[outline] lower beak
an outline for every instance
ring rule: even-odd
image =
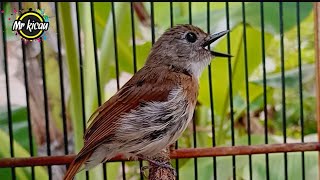
[[[228,30],[227,30],[214,34],[210,35],[207,39],[202,45],[202,47],[205,47],[209,45],[222,37],[230,31]],[[213,56],[220,57],[231,57],[233,56],[228,54],[212,51],[210,51]]]

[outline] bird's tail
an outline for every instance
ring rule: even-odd
[[[84,163],[89,158],[91,154],[89,153],[85,155],[78,159],[77,157],[73,160],[68,169],[64,177],[64,180],[73,180],[74,177],[78,172],[81,167]]]

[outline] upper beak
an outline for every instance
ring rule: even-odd
[[[202,47],[205,47],[209,45],[223,36],[229,32],[229,30],[227,30],[214,34],[210,35],[207,39],[202,45]],[[233,56],[228,54],[212,51],[210,51],[213,56],[220,57],[233,57]]]

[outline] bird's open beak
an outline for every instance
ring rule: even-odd
[[[202,47],[205,47],[209,45],[223,36],[229,32],[229,30],[227,30],[214,34],[210,35],[207,39],[202,45]],[[231,57],[233,56],[228,54],[217,52],[210,50],[210,51],[213,56],[220,57]]]

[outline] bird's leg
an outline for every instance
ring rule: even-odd
[[[173,171],[174,176],[176,176],[176,172],[174,168],[171,166],[170,162],[161,162],[154,160],[151,159],[147,157],[141,156],[143,155],[138,155],[138,156],[140,159],[148,161],[148,162],[153,164],[159,167],[171,169],[169,170]],[[149,169],[149,166],[143,166],[141,169],[141,171],[146,171],[144,170]]]
[[[160,162],[153,160],[149,159],[146,161],[150,161],[149,162],[154,164],[160,167],[171,169],[171,170],[175,170],[171,165],[169,162]]]

